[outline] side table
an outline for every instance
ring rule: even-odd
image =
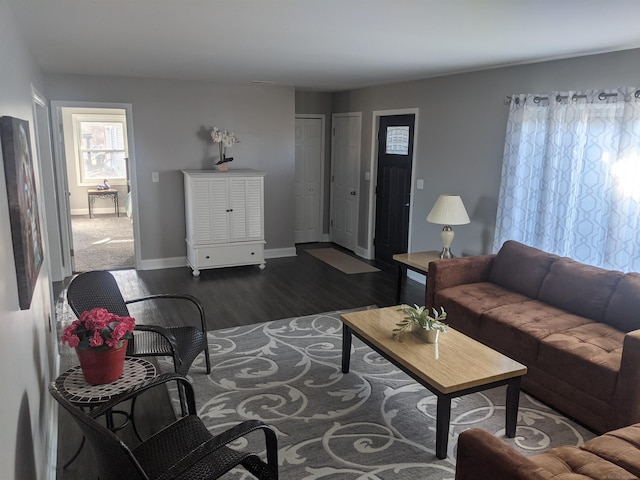
[[[118,190],[112,188],[101,190],[94,188],[89,188],[87,191],[88,208],[89,212],[89,217],[92,218],[92,207],[95,203],[96,198],[109,198],[113,201],[116,215],[119,217],[119,211]]]
[[[440,260],[440,252],[436,251],[428,251],[424,252],[420,252],[396,254],[392,257],[397,264],[397,277],[396,300],[396,305],[400,304],[403,273],[403,268],[411,270],[422,274],[426,276],[428,272],[428,266],[431,261]],[[426,304],[426,288],[425,290],[425,306]]]
[[[81,408],[94,409],[113,397],[146,380],[156,376],[156,368],[151,362],[139,357],[126,357],[123,372],[120,378],[109,384],[97,385],[88,384],[85,380],[80,366],[75,366],[62,373],[55,381],[56,386],[61,394],[68,400]],[[133,417],[133,413],[135,402],[134,398],[131,405],[131,411],[110,410],[105,415],[106,425],[113,433],[123,428],[131,421],[135,433],[140,439]],[[82,442],[72,457],[64,464],[63,469],[67,468],[77,457],[82,449],[85,441],[84,436]],[[113,418],[114,414],[124,415],[124,420],[121,424],[116,425]]]

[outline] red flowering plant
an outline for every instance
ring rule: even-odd
[[[135,327],[135,320],[131,317],[123,317],[113,314],[102,308],[96,308],[83,312],[80,317],[65,328],[62,337],[62,342],[67,343],[72,348],[77,348],[82,350],[93,349],[106,350],[110,348],[118,348],[122,346],[124,340],[132,338],[132,333]]]

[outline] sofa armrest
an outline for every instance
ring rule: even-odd
[[[476,428],[464,431],[460,434],[458,440],[455,480],[503,479],[518,480],[543,480],[551,477],[551,475],[528,458],[521,454],[487,431]]]
[[[463,257],[458,257],[450,259],[431,261],[429,265],[427,279],[427,287],[426,302],[429,309],[433,308],[434,304],[434,296],[437,291],[454,286],[471,283],[475,283],[489,281],[489,277],[492,265],[496,255],[486,255]]]
[[[636,423],[640,423],[640,330],[635,330],[626,334],[624,338],[621,364],[612,403],[612,414],[611,423],[607,429],[612,430]]]

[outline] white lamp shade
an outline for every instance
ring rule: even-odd
[[[440,195],[427,217],[427,221],[431,223],[443,225],[461,225],[471,223],[468,215],[460,196],[448,195]]]

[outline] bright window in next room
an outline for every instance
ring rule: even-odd
[[[111,114],[72,114],[74,137],[76,150],[78,185],[91,186],[102,183],[105,179],[111,184],[125,184],[127,175],[126,168],[126,160],[128,156],[126,119],[125,115]]]

